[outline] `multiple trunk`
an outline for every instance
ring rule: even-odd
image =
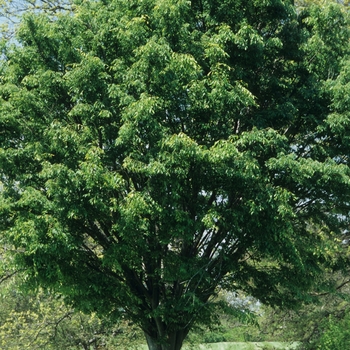
[[[164,340],[160,340],[151,336],[145,332],[145,335],[147,343],[149,350],[180,350],[182,346],[183,342],[186,337],[188,333],[188,330],[178,330],[178,331],[170,333]]]

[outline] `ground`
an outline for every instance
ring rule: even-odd
[[[217,343],[198,345],[194,345],[184,346],[184,350],[291,350],[296,349],[298,342],[291,343],[279,342],[232,342],[226,343]],[[138,349],[146,350],[147,346]]]

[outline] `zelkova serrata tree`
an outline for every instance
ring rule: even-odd
[[[332,82],[339,74],[342,58],[347,54],[348,26],[345,14],[333,5],[325,12],[302,13],[299,19],[289,1],[261,1],[105,0],[76,2],[73,13],[59,13],[51,18],[39,13],[24,16],[15,43],[3,46],[0,95],[1,239],[16,266],[27,269],[26,285],[51,288],[65,296],[68,303],[85,312],[96,312],[116,319],[122,314],[142,328],[150,349],[178,350],[193,325],[213,322],[218,305],[213,298],[220,289],[242,290],[267,304],[291,307],[308,298],[308,292],[325,269],[337,269],[343,264],[336,238],[346,223],[345,217],[349,209],[348,145],[334,141],[342,139],[332,111]]]

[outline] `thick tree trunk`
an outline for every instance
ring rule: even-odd
[[[161,345],[159,343],[158,345],[157,339],[155,339],[150,336],[146,333],[145,334],[145,335],[148,347],[149,350],[163,350]]]
[[[158,339],[152,337],[146,333],[145,334],[145,335],[149,350],[180,350],[182,346],[183,342],[189,332],[186,330],[179,330],[168,335],[168,337],[166,343],[159,343]]]

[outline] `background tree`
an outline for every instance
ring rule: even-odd
[[[322,337],[329,327],[329,319],[332,325],[341,328],[346,324],[346,319],[349,308],[349,277],[339,273],[328,275],[328,280],[329,292],[325,291],[317,294],[317,303],[308,304],[304,305],[296,310],[283,310],[279,308],[265,308],[262,317],[260,321],[261,331],[266,340],[283,341],[281,342],[300,341],[299,349],[317,349],[323,341]],[[334,289],[334,280],[337,280],[337,287]],[[326,348],[321,345],[321,349]]]
[[[5,0],[0,0],[0,12],[1,16],[10,20],[11,21],[15,20],[15,18],[18,18],[26,12],[36,11],[39,12],[46,12],[49,14],[56,13],[60,11],[71,11],[74,2],[69,0]]]
[[[296,8],[297,6],[298,10],[308,8],[313,5],[326,8],[331,2],[334,3],[339,4],[343,6],[347,6],[349,5],[349,1],[347,0],[330,0],[332,1],[326,0],[296,0],[294,1]]]
[[[348,52],[348,24],[346,14],[333,4],[324,12],[313,10],[298,17],[290,1],[191,1],[154,0],[134,1],[83,1],[77,4],[74,13],[59,13],[54,17],[36,13],[24,16],[14,44],[3,45],[1,67],[0,156],[2,188],[0,206],[1,241],[11,248],[14,266],[27,269],[25,283],[33,288],[41,285],[64,295],[66,301],[81,311],[107,316],[113,323],[123,314],[143,330],[150,349],[179,349],[192,326],[215,321],[216,311],[227,306],[213,298],[221,289],[241,290],[269,305],[292,307],[303,301],[312,299],[308,293],[326,269],[336,270],[348,263],[340,252],[337,239],[346,225],[349,203],[348,145],[343,137],[348,129],[346,99],[340,100],[336,89],[342,60]]]
[[[38,13],[43,12],[50,16],[54,17],[59,12],[72,12],[74,8],[74,2],[69,0],[0,0],[0,34],[2,38],[6,38],[8,40],[13,38],[16,25],[20,22],[22,15],[33,11]]]
[[[108,319],[99,319],[95,313],[88,315],[76,311],[64,304],[63,298],[56,294],[50,293],[41,289],[34,293],[22,290],[19,286],[22,275],[17,275],[16,277],[8,280],[0,285],[0,348],[5,350],[28,349],[45,349],[49,350],[84,349],[88,350],[97,349],[125,349],[138,348],[142,342],[141,338],[142,334],[122,320],[116,324],[111,324]]]

